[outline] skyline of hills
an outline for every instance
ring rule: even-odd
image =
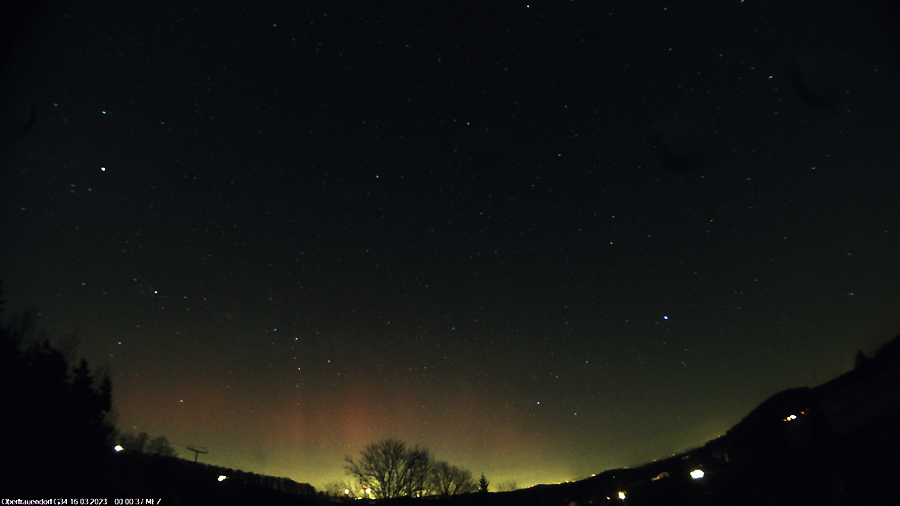
[[[669,504],[689,501],[693,504],[757,504],[768,503],[812,504],[825,499],[837,504],[871,504],[885,494],[897,462],[886,468],[887,459],[898,447],[900,436],[895,428],[900,416],[900,335],[867,358],[859,352],[855,368],[821,385],[784,390],[769,397],[722,436],[693,449],[632,468],[604,470],[594,476],[567,483],[538,485],[513,491],[429,499],[451,505],[557,504],[562,499],[579,504],[614,502],[624,493],[630,504]],[[122,453],[105,478],[116,485],[116,493],[172,497],[177,505],[202,503],[237,504],[247,500],[264,501],[268,504],[320,504],[334,501],[309,484],[171,457]],[[702,478],[691,478],[691,471],[703,470]]]

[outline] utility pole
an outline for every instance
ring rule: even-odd
[[[187,450],[195,453],[195,464],[198,460],[199,453],[200,454],[208,454],[208,451],[206,447],[197,446],[195,445],[188,445]]]

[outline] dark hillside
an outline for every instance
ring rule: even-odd
[[[698,448],[633,469],[611,470],[578,482],[538,486],[519,491],[412,500],[385,500],[384,505],[424,501],[431,504],[503,506],[508,505],[621,504],[620,492],[628,505],[698,504],[702,505],[821,504],[885,504],[891,481],[900,469],[894,456],[900,448],[897,428],[900,424],[900,336],[867,360],[859,360],[856,368],[820,387],[788,389],[771,396],[724,435]],[[307,484],[173,458],[125,452],[105,455],[92,470],[83,469],[81,475],[90,476],[91,488],[106,497],[171,497],[175,504],[205,504],[228,505],[248,504],[289,505],[329,503]],[[702,477],[693,478],[695,472],[702,471]]]
[[[455,505],[469,504],[499,506],[526,504],[537,506],[563,504],[702,505],[754,505],[887,504],[892,481],[900,470],[896,458],[900,444],[900,341],[900,335],[869,359],[858,362],[857,368],[817,388],[800,387],[779,392],[762,403],[726,434],[696,449],[633,469],[612,470],[578,482],[534,487],[513,492],[469,495],[434,501]],[[691,471],[703,470],[702,478],[692,479]]]
[[[106,496],[133,497],[171,497],[174,505],[201,505],[205,504],[236,505],[258,504],[299,506],[316,503],[315,489],[308,484],[298,483],[286,478],[279,478],[197,463],[177,458],[123,453],[114,456],[114,465],[110,467],[105,478],[112,485]],[[227,478],[220,480],[221,475]]]

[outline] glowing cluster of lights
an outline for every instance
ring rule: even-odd
[[[798,416],[794,414],[792,414],[787,417],[783,420],[787,422],[795,420],[799,417]],[[806,414],[805,411],[800,411],[800,415],[804,415]]]
[[[222,482],[229,478],[228,477],[224,475],[220,475],[217,480],[220,482]]]
[[[698,470],[691,471],[690,475],[692,478],[696,480],[704,477],[705,474],[703,470],[697,469]]]
[[[625,500],[626,496],[626,494],[625,493],[620,491],[618,494],[619,499],[624,500]]]
[[[120,445],[116,445],[114,448],[114,449],[117,453],[122,451],[125,449]]]

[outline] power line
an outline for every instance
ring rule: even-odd
[[[199,454],[207,454],[209,453],[207,448],[205,447],[193,445],[187,445],[187,450],[190,451],[195,452],[195,463],[196,461],[197,463]]]

